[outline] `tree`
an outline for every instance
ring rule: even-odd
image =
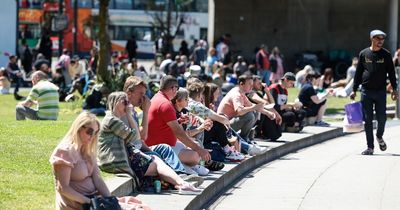
[[[107,31],[108,15],[108,11],[109,1],[111,0],[99,0],[99,31],[98,35],[100,47],[99,55],[98,68],[98,82],[104,82],[106,86],[110,88],[112,90],[114,90],[113,84],[112,80],[110,76],[110,72],[108,71],[108,67],[110,59],[110,54],[111,44],[109,36]]]
[[[163,45],[160,51],[164,54],[173,52],[173,41],[179,32],[182,26],[185,22],[185,15],[181,12],[183,7],[187,4],[191,2],[191,0],[166,0],[165,6],[154,6],[154,0],[152,7],[157,10],[151,14],[154,22],[151,22],[153,28],[157,28],[161,32],[163,40]],[[175,26],[175,30],[172,32],[173,27],[171,26]]]

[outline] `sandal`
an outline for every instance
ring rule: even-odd
[[[377,138],[377,140],[379,144],[380,149],[381,151],[385,151],[387,149],[387,145],[386,144],[382,138]]]
[[[223,169],[225,165],[224,164],[224,163],[216,161],[211,160],[205,163],[205,167],[211,171],[218,171]]]
[[[364,155],[373,155],[374,150],[371,148],[368,148],[360,154]]]

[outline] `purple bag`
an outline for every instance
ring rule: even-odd
[[[345,107],[345,112],[347,116],[348,122],[350,124],[355,124],[362,123],[363,121],[363,117],[362,106],[361,102],[351,102],[353,103],[346,104]]]

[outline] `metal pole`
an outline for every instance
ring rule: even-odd
[[[77,35],[78,31],[76,30],[78,30],[77,26],[78,10],[77,12],[78,6],[78,0],[74,0],[73,11],[74,11],[73,15],[74,13],[73,31],[73,54],[76,55],[78,50],[77,47]]]
[[[396,101],[396,105],[395,109],[396,107],[395,114],[395,119],[400,119],[400,97],[398,97]],[[399,94],[400,90],[400,67],[396,67],[395,70],[396,70],[397,80],[397,91]]]
[[[207,36],[208,46],[212,46],[214,45],[213,41],[214,43],[215,24],[215,1],[213,0],[208,0],[208,27]]]
[[[389,35],[388,33],[389,49],[392,54],[393,53],[396,51],[397,47],[397,43],[398,27],[398,0],[390,0],[390,7],[389,26]]]
[[[58,52],[60,57],[62,55],[63,47],[63,31],[60,31],[58,35],[59,41],[58,39],[59,43],[59,47]],[[58,15],[61,15],[63,12],[63,0],[59,0],[58,3],[59,4],[58,7],[59,5]]]
[[[12,53],[16,55],[18,51],[19,47],[19,42],[18,44],[19,40],[19,0],[16,0],[16,38],[15,36],[16,40],[15,51],[16,52]]]

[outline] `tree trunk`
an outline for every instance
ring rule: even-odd
[[[99,12],[99,35],[98,33],[100,48],[99,54],[98,69],[98,82],[103,82],[107,85],[105,86],[112,88],[112,83],[110,75],[110,72],[108,71],[108,67],[110,60],[110,51],[111,45],[108,34],[107,30],[108,22],[108,12],[109,0],[99,0],[100,5]]]

